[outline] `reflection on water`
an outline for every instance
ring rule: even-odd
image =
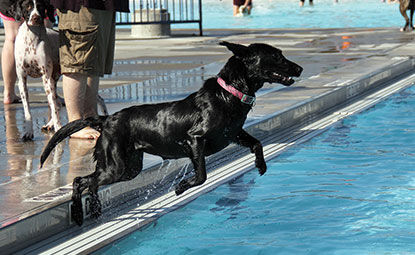
[[[32,170],[33,166],[32,157],[29,155],[33,155],[35,150],[35,143],[33,142],[24,143],[20,141],[21,133],[17,126],[16,111],[9,106],[10,105],[5,105],[4,113],[5,129],[5,143],[6,151],[5,151],[9,156],[7,161],[2,161],[1,165],[6,164],[8,170],[6,176],[2,176],[2,181],[8,179],[10,180],[16,177],[23,175],[27,175]]]
[[[2,205],[0,208],[0,226],[4,227],[16,221],[16,216],[33,208],[33,204],[27,202],[33,197],[51,190],[65,185],[71,182],[75,176],[84,175],[90,171],[93,165],[91,158],[88,154],[93,145],[91,141],[73,139],[68,142],[63,142],[57,145],[55,149],[48,159],[44,168],[38,169],[40,153],[51,135],[39,133],[40,127],[45,123],[43,118],[47,118],[47,107],[33,107],[32,112],[34,117],[35,139],[29,142],[22,142],[21,137],[24,118],[22,109],[15,106],[5,105],[3,110],[2,127],[0,130],[0,202]],[[71,152],[65,154],[64,151]]]
[[[23,114],[22,110],[16,108],[15,106],[5,105],[3,111],[4,118],[2,128],[0,132],[0,202],[2,205],[0,208],[0,225],[3,226],[13,222],[9,217],[17,214],[20,210],[20,202],[29,197],[40,188],[33,184],[41,182],[48,184],[43,186],[54,186],[58,185],[56,181],[59,174],[59,168],[53,171],[47,171],[40,175],[36,175],[37,171],[37,160],[40,149],[44,146],[44,141],[39,139],[29,142],[21,142],[21,136],[22,134],[21,129],[23,125]],[[54,160],[59,160],[59,149],[57,149],[57,153]],[[45,109],[43,114],[47,117],[47,113]]]
[[[100,95],[109,103],[132,101],[142,103],[152,103],[156,102],[176,100],[184,97],[190,93],[199,89],[206,78],[216,75],[220,68],[216,62],[205,66],[182,70],[173,70],[169,68],[165,70],[161,69],[151,70],[141,70],[135,66],[130,70],[122,70],[126,68],[119,68],[111,75],[105,77],[104,79],[111,79],[118,76],[128,77],[131,76],[144,81],[137,82],[115,87],[100,90]],[[191,61],[150,60],[124,60],[114,62],[119,65],[141,64],[141,63],[157,65],[167,64],[187,64],[185,63],[196,64]]]
[[[203,83],[202,77],[190,77],[173,79],[169,77],[161,77],[141,82],[129,84],[112,88],[100,90],[100,95],[104,97],[106,102],[112,103],[126,101],[133,101],[143,103],[151,103],[163,101],[169,101],[182,98],[189,94],[189,91],[197,91]]]

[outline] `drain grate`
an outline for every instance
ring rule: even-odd
[[[39,203],[51,202],[63,199],[66,199],[71,196],[72,188],[72,184],[68,184],[68,185],[60,187],[43,194],[30,198],[24,200],[23,202],[41,202]]]

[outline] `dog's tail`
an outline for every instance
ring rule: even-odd
[[[44,149],[41,156],[40,161],[40,168],[42,168],[43,164],[55,146],[67,137],[76,132],[86,127],[90,127],[99,131],[102,129],[102,125],[108,116],[95,116],[97,117],[92,117],[84,119],[76,120],[69,123],[64,126],[55,133],[49,141],[47,145]]]

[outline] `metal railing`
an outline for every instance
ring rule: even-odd
[[[199,34],[203,36],[202,23],[202,0],[130,0],[130,13],[117,13],[116,22],[117,25],[126,25],[149,24],[173,24],[194,23],[198,23],[199,27]]]
[[[117,12],[116,21],[116,25],[163,24],[171,24],[198,23],[199,27],[199,34],[203,36],[202,23],[202,0],[130,0],[130,13],[123,13]],[[3,23],[0,18],[0,27],[3,28]]]

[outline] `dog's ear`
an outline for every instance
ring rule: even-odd
[[[16,21],[20,21],[23,17],[23,9],[22,11],[21,2],[23,1],[17,1],[12,4],[11,5],[7,12],[8,12],[9,16],[14,18]]]
[[[242,57],[248,55],[249,50],[248,47],[243,45],[231,43],[226,41],[222,41],[218,44],[225,46],[231,51],[232,51],[234,55]]]

